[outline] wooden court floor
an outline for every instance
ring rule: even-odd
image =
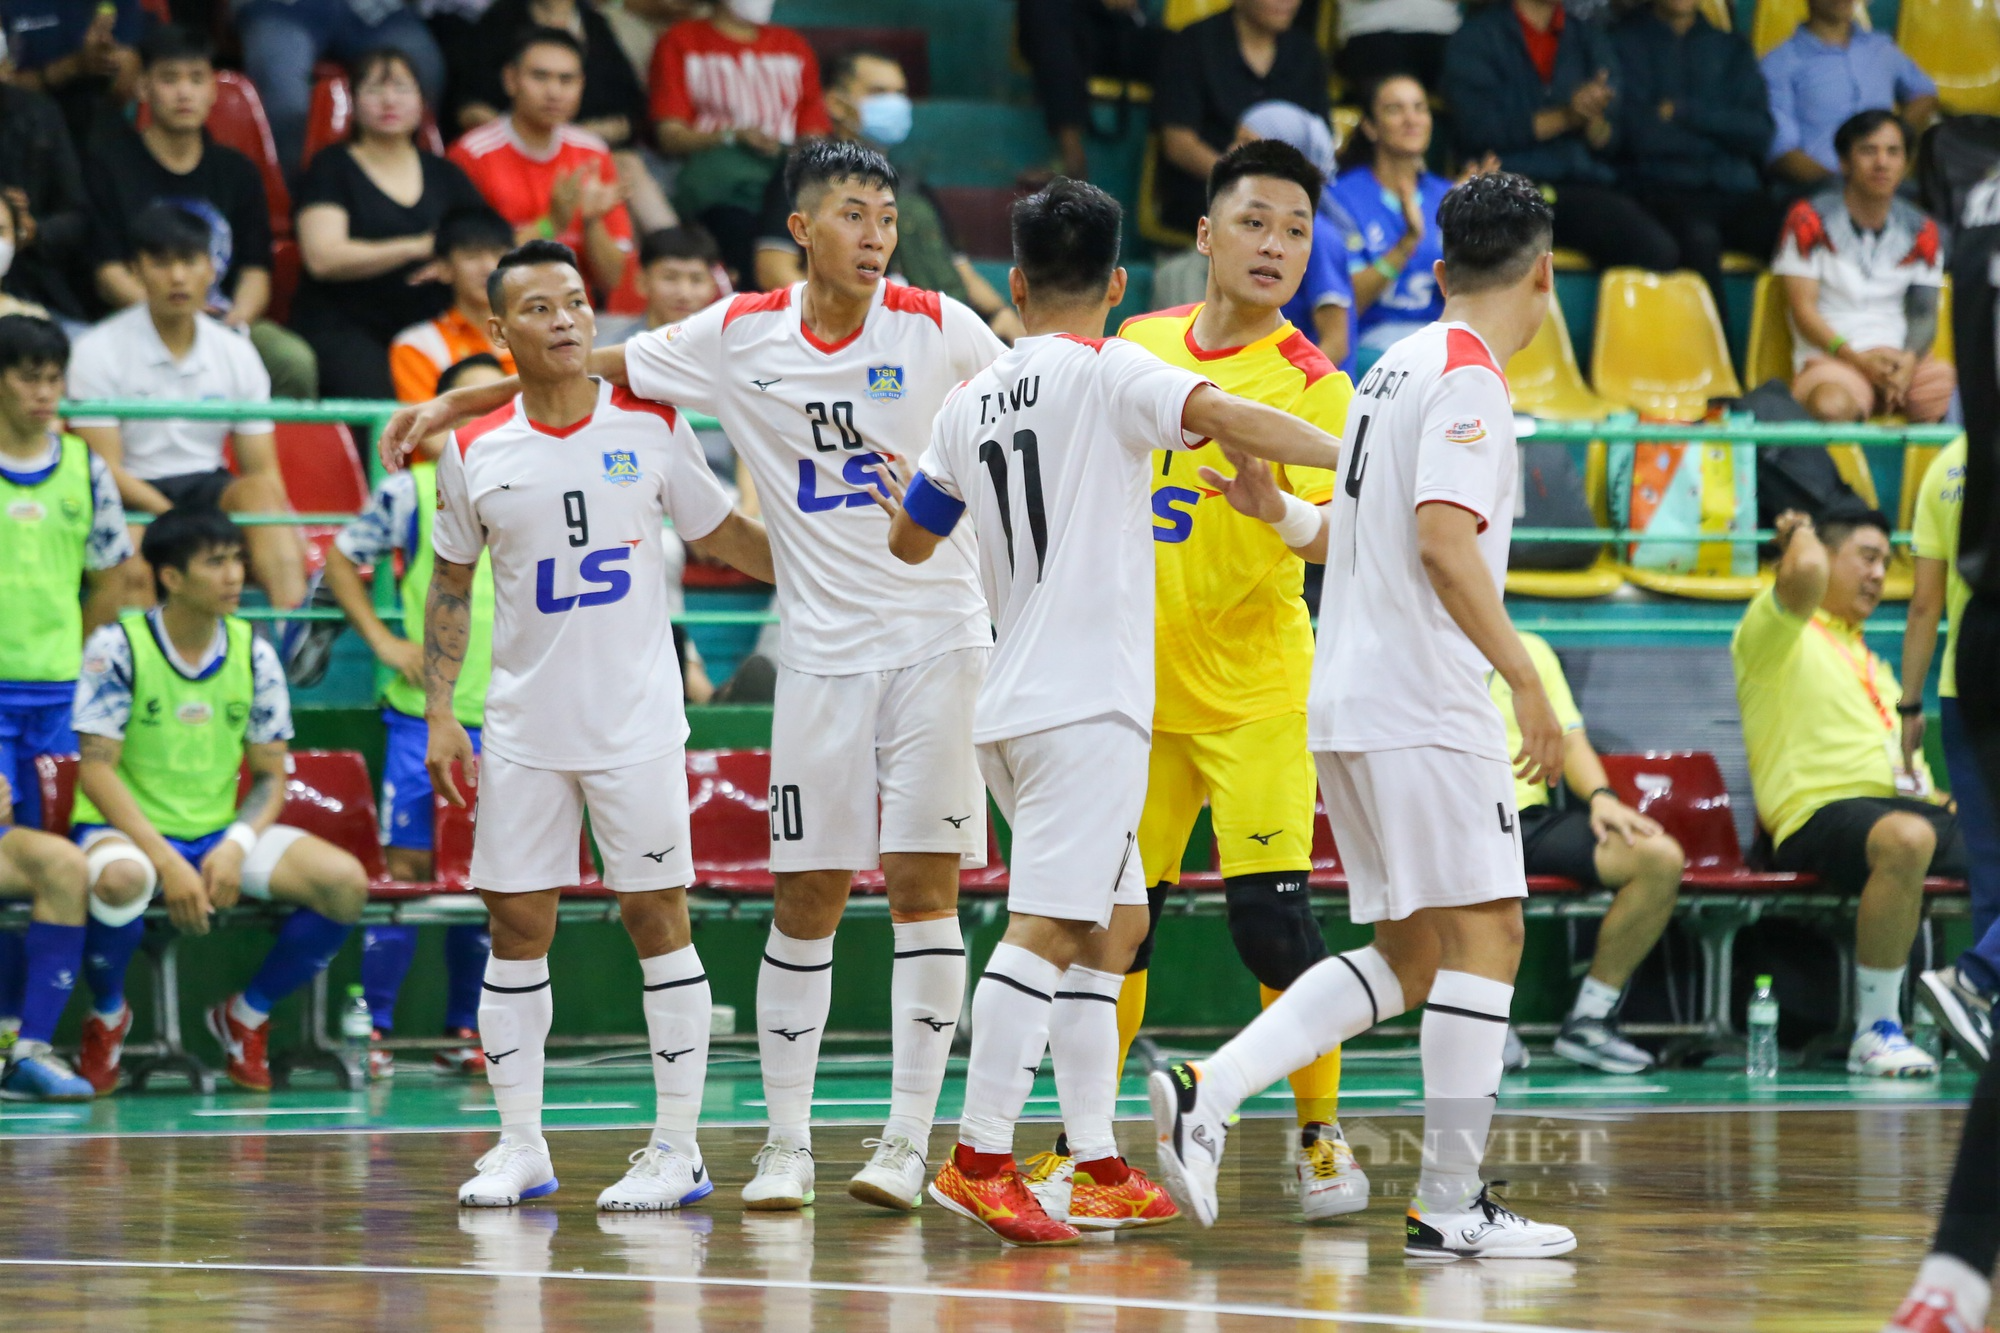
[[[1350,1116],[1347,1129],[1377,1186],[1369,1212],[1317,1228],[1295,1221],[1282,1167],[1290,1120],[1247,1119],[1232,1138],[1220,1224],[1206,1233],[1184,1224],[1061,1250],[1012,1251],[932,1205],[906,1217],[865,1208],[844,1196],[865,1127],[819,1128],[820,1203],[804,1214],[747,1214],[734,1202],[760,1131],[706,1128],[703,1147],[719,1188],[705,1205],[678,1215],[598,1216],[593,1199],[644,1133],[598,1130],[551,1133],[562,1190],[544,1207],[460,1213],[453,1192],[489,1136],[461,1131],[0,1138],[0,1330],[436,1329],[523,1333],[567,1328],[789,1333],[793,1330],[1132,1330],[1343,1329],[1876,1333],[1922,1253],[1951,1162],[1960,1112],[1918,1105],[1781,1110],[1577,1111],[1499,1117],[1489,1162],[1522,1210],[1573,1226],[1582,1244],[1568,1260],[1406,1266],[1400,1250],[1400,1205],[1415,1176],[1417,1120],[1403,1114]],[[1142,1122],[1120,1126],[1136,1161],[1151,1157]],[[1019,1139],[1025,1154],[1050,1132],[1028,1124]]]

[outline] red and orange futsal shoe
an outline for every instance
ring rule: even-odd
[[[1075,1163],[1072,1177],[1068,1216],[1069,1225],[1082,1230],[1125,1230],[1163,1225],[1179,1218],[1180,1212],[1165,1190],[1139,1170],[1116,1158],[1090,1163]],[[1111,1180],[1122,1170],[1122,1178]]]
[[[115,1022],[107,1020],[92,1010],[85,1015],[76,1072],[90,1083],[97,1096],[113,1093],[118,1086],[123,1045],[132,1025],[133,1015],[128,1005],[123,1007]]]
[[[238,1022],[231,1013],[235,996],[220,1002],[207,1011],[206,1022],[209,1031],[222,1047],[227,1060],[226,1075],[237,1086],[254,1091],[269,1092],[273,1086],[267,1059],[269,1021],[254,1028]]]
[[[960,1164],[968,1151],[960,1144],[929,1186],[929,1195],[944,1208],[981,1224],[1009,1245],[1025,1247],[1072,1245],[1081,1239],[1077,1228],[1050,1218],[1021,1177],[1010,1156],[1004,1159],[1005,1165],[993,1174],[972,1175]]]
[[[1939,1288],[1926,1288],[1906,1300],[1883,1333],[1979,1333],[1986,1327],[1984,1322],[1961,1312],[1954,1295]]]
[[[440,1071],[454,1075],[468,1077],[483,1077],[487,1071],[487,1062],[476,1030],[468,1028],[447,1029],[444,1036],[459,1040],[462,1045],[439,1049],[434,1056],[434,1064]]]

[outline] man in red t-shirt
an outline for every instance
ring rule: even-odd
[[[701,221],[720,242],[725,263],[748,282],[755,266],[752,246],[766,185],[782,165],[785,151],[799,140],[833,132],[823,101],[816,56],[798,31],[769,23],[773,0],[725,0],[709,18],[683,21],[668,29],[655,48],[649,80],[661,149],[670,156],[685,159],[675,187],[675,204],[683,218]]]
[[[561,241],[580,256],[594,288],[609,295],[603,307],[612,313],[642,313],[646,305],[637,290],[633,231],[623,200],[624,194],[606,142],[572,123],[580,107],[583,87],[583,50],[573,35],[560,29],[534,28],[524,35],[502,76],[511,104],[511,112],[463,135],[451,148],[448,156],[464,170],[492,206],[515,229],[519,241],[543,237]]]

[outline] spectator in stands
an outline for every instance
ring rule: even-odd
[[[1880,601],[1891,547],[1887,518],[1857,505],[1812,518],[1789,510],[1776,523],[1780,560],[1775,583],[1752,600],[1732,638],[1732,660],[1758,814],[1775,845],[1771,863],[1780,871],[1813,873],[1835,893],[1860,894],[1856,930],[1856,1032],[1847,1060],[1850,1072],[1883,1077],[1921,1077],[1936,1073],[1935,1062],[1903,1034],[1899,1009],[1906,962],[1920,922],[1925,875],[1964,875],[1966,850],[1954,816],[1936,800],[1922,756],[1903,766],[1895,704],[1900,696],[1893,669],[1867,647],[1862,626]]]
[[[1218,157],[1231,146],[1243,115],[1258,102],[1291,102],[1322,118],[1329,110],[1327,70],[1312,31],[1296,23],[1300,0],[1241,0],[1230,10],[1203,20],[1165,38],[1154,88],[1152,123],[1159,136],[1157,203],[1160,224],[1191,237],[1206,206],[1207,178]]]
[[[1768,150],[1769,164],[1782,192],[1794,197],[1831,184],[1843,168],[1835,138],[1837,130],[1861,111],[1896,109],[1915,137],[1938,115],[1937,86],[1889,36],[1861,28],[1854,17],[1858,0],[1808,0],[1808,17],[1785,42],[1770,51],[1761,61],[1775,128]]]
[[[633,281],[635,265],[633,233],[616,167],[603,140],[573,124],[582,96],[584,51],[575,38],[565,30],[536,28],[523,35],[502,77],[511,113],[463,135],[450,149],[449,158],[461,166],[493,208],[516,229],[517,240],[546,237],[564,243],[583,260],[584,273],[600,294],[601,309],[618,314],[637,314],[644,308]]]
[[[1090,116],[1089,80],[1094,77],[1149,83],[1157,64],[1159,33],[1140,0],[1018,0],[1016,25],[1020,50],[1031,70],[1048,133],[1057,143],[1062,174],[1081,180],[1089,178],[1084,139]]]
[[[443,269],[453,303],[441,315],[403,329],[394,339],[388,355],[395,396],[403,402],[422,402],[438,395],[441,376],[446,369],[480,355],[490,355],[510,374],[513,366],[511,353],[494,347],[488,333],[487,280],[503,254],[515,245],[512,227],[486,207],[446,215],[435,233],[435,260]]]
[[[1640,1073],[1654,1065],[1653,1055],[1623,1038],[1614,1016],[1626,985],[1671,921],[1685,865],[1683,850],[1656,822],[1623,803],[1610,786],[1608,775],[1589,739],[1558,657],[1543,638],[1525,632],[1522,638],[1564,731],[1562,779],[1571,796],[1561,809],[1553,803],[1550,785],[1516,782],[1519,831],[1526,874],[1560,876],[1591,890],[1615,889],[1615,897],[1600,926],[1594,958],[1553,1048],[1558,1055],[1607,1073]],[[1519,750],[1520,738],[1507,682],[1491,672],[1491,694],[1507,725],[1511,754]]]
[[[47,309],[68,321],[86,320],[89,309],[73,277],[83,265],[88,226],[84,185],[74,142],[55,103],[43,94],[0,80],[0,197],[12,204],[14,251],[5,272],[5,292]]]
[[[708,18],[690,19],[668,29],[654,52],[651,71],[652,106],[661,150],[682,162],[675,186],[675,202],[682,218],[701,222],[719,240],[727,265],[739,276],[749,276],[754,266],[753,242],[768,183],[781,172],[786,151],[801,138],[831,133],[815,54],[798,31],[769,23],[773,0],[722,0]]]
[[[17,237],[21,234],[20,216],[12,199],[0,194],[0,275],[10,272],[9,265],[16,255]],[[0,317],[11,315],[28,315],[47,318],[50,312],[39,305],[0,290]]]
[[[1372,81],[1395,73],[1410,74],[1432,93],[1443,91],[1441,81],[1446,39],[1460,27],[1462,18],[1456,0],[1345,0],[1340,6],[1340,47],[1334,58],[1336,67],[1350,89],[1361,89]]]
[[[246,156],[211,140],[204,126],[218,93],[208,40],[178,25],[164,25],[142,40],[139,96],[152,121],[143,131],[125,127],[100,139],[92,151],[92,171],[87,179],[95,279],[99,295],[115,311],[143,302],[146,293],[133,267],[132,222],[154,202],[169,201],[201,218],[209,226],[214,279],[205,308],[225,325],[248,332],[278,397],[317,397],[317,370],[310,347],[296,335],[264,318],[271,295],[271,216],[261,173]]]
[[[203,312],[203,301],[214,280],[211,231],[203,220],[173,205],[158,202],[144,209],[128,229],[143,300],[92,329],[75,343],[69,367],[69,392],[78,400],[264,401],[271,397],[269,377],[246,338]],[[231,513],[279,513],[288,507],[275,449],[274,426],[268,421],[131,420],[77,416],[69,424],[109,466],[126,508],[156,515],[174,508],[220,508]],[[251,571],[276,607],[293,608],[306,598],[305,551],[295,527],[253,526],[245,533]],[[223,448],[232,438],[238,476],[225,467]],[[127,604],[146,602],[147,587],[128,588]]]
[[[943,292],[975,309],[999,337],[1011,341],[1022,332],[1017,312],[978,271],[958,245],[938,199],[913,172],[902,173],[898,193],[897,241],[890,270],[914,287]],[[862,48],[845,54],[831,68],[824,103],[834,137],[889,150],[908,137],[912,114],[905,73],[893,56]],[[759,289],[773,290],[805,279],[803,254],[789,227],[793,208],[780,171],[766,186],[756,238],[754,279]]]
[[[331,397],[380,399],[393,396],[388,347],[402,329],[440,315],[450,297],[438,280],[436,235],[443,220],[459,213],[491,213],[479,191],[458,165],[416,146],[424,108],[415,70],[401,51],[387,47],[360,57],[351,71],[354,109],[350,141],[330,146],[312,159],[298,189],[296,227],[304,275],[293,309],[292,327],[311,344],[321,367],[321,389]]]
[[[97,0],[96,4],[69,0],[0,0],[0,18],[18,85],[48,94],[60,109],[74,143],[87,147],[100,132],[115,127],[134,95],[141,66],[136,45],[157,23],[142,0]]]
[[[349,63],[368,51],[389,47],[404,53],[430,107],[441,107],[445,90],[444,58],[420,16],[402,0],[237,0],[236,26],[242,43],[245,69],[261,95],[282,162],[288,173],[296,171],[301,157],[314,82],[314,65],[324,57]]]
[[[1554,188],[1555,245],[1581,251],[1595,267],[1630,266],[1666,271],[1676,266],[1679,251],[1671,236],[1635,200],[1617,190],[1612,160],[1617,150],[1616,114],[1621,91],[1617,56],[1607,30],[1595,22],[1568,15],[1560,0],[1491,0],[1471,12],[1445,49],[1444,91],[1452,106],[1455,147],[1461,162],[1497,155],[1502,168]]]
[[[1957,385],[1953,366],[1932,355],[1943,283],[1943,240],[1937,223],[1896,193],[1907,166],[1908,127],[1889,110],[1858,113],[1835,135],[1845,184],[1792,205],[1772,270],[1784,282],[1794,346],[1793,395],[1820,421],[1853,422],[1884,412],[1898,412],[1915,422],[1941,421]]]
[[[1672,236],[1679,250],[1678,266],[1701,273],[1722,309],[1721,258],[1725,248],[1760,257],[1771,252],[1780,219],[1762,186],[1760,169],[1773,133],[1768,98],[1751,46],[1743,37],[1716,29],[1700,12],[1701,0],[1654,0],[1649,8],[1634,11],[1612,31],[1623,80],[1623,95],[1613,107],[1618,120],[1622,183]]]
[[[640,286],[646,301],[645,329],[652,330],[683,321],[728,293],[719,250],[711,236],[699,224],[655,231],[643,240],[640,255]]]

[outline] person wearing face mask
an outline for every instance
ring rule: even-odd
[[[11,199],[0,196],[0,280],[13,271],[16,259],[19,253],[18,238],[21,229],[17,207]],[[44,307],[0,290],[0,316],[25,315],[47,318],[48,313]]]
[[[899,194],[898,243],[889,271],[913,287],[942,292],[972,307],[998,336],[1010,343],[1021,331],[1019,317],[1010,304],[984,279],[959,247],[936,197],[919,181],[904,174]],[[830,68],[824,104],[836,139],[864,142],[887,151],[907,140],[915,118],[903,67],[892,57],[875,50],[859,49],[842,55]],[[787,219],[794,210],[780,171],[766,187],[755,244],[754,284],[763,291],[777,290],[805,277],[803,255],[789,232]]]

